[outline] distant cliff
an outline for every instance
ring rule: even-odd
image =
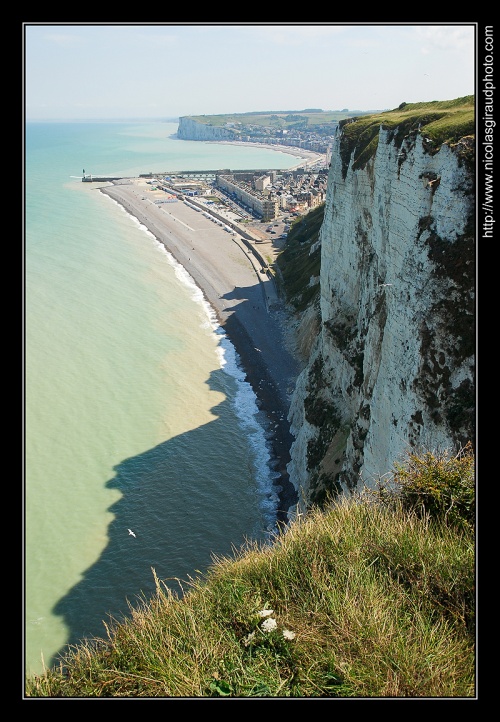
[[[475,438],[475,280],[474,151],[473,122],[460,119],[450,142],[436,141],[446,120],[439,107],[431,114],[420,111],[420,118],[402,113],[400,122],[390,117],[371,126],[365,121],[357,132],[356,121],[343,125],[333,149],[323,222],[318,239],[321,247],[320,298],[317,308],[318,331],[307,364],[298,379],[289,414],[294,441],[291,452],[290,478],[298,490],[303,508],[322,501],[327,491],[344,491],[375,483],[407,451],[455,449]]]
[[[237,132],[230,128],[202,123],[187,116],[179,117],[179,122],[177,134],[179,139],[187,140],[206,141],[229,140],[237,140],[238,135]]]

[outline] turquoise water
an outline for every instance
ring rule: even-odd
[[[83,169],[90,174],[134,176],[151,171],[230,168],[289,168],[297,162],[293,156],[265,149],[175,140],[176,123],[28,123],[26,127],[25,180],[25,571],[25,668],[32,675],[53,664],[64,645],[88,636],[107,634],[102,620],[120,619],[142,594],[149,596],[154,590],[153,571],[173,589],[186,588],[178,582],[205,570],[215,555],[229,555],[247,539],[266,540],[274,524],[276,505],[265,435],[252,390],[240,370],[234,350],[215,321],[215,316],[188,275],[141,225],[93,185],[80,182]]]

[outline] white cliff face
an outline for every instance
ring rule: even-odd
[[[213,126],[201,123],[189,117],[180,117],[177,134],[179,139],[188,140],[206,141],[235,140],[235,132],[229,128],[225,128],[220,126]]]
[[[409,451],[434,451],[458,448],[474,438],[474,288],[473,187],[470,171],[460,163],[457,152],[444,144],[434,156],[426,152],[421,134],[411,136],[398,148],[388,131],[380,129],[377,153],[362,169],[353,170],[352,158],[344,178],[339,139],[332,155],[324,219],[321,231],[321,309],[322,327],[308,365],[298,379],[289,417],[294,438],[288,470],[304,507],[321,497],[322,489],[346,490],[365,485],[373,487]]]

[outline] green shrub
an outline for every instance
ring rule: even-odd
[[[443,521],[459,528],[473,529],[475,524],[475,460],[471,442],[469,442],[453,457],[448,450],[437,454],[429,452],[419,455],[410,452],[402,464],[396,462],[391,484],[385,482],[379,485],[376,493],[381,500],[388,502],[391,498],[399,500],[405,510],[413,510],[420,516],[428,515],[432,518]]]

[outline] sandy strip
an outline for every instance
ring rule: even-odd
[[[145,179],[136,178],[115,183],[99,189],[116,201],[148,228],[186,270],[201,290],[214,310],[221,325],[237,351],[248,382],[252,385],[260,407],[267,415],[272,435],[269,441],[272,448],[273,464],[281,476],[275,481],[279,497],[278,521],[286,524],[288,509],[297,503],[297,495],[286,470],[292,441],[287,416],[291,392],[300,368],[290,350],[284,330],[287,319],[286,311],[278,300],[272,283],[261,271],[260,265],[239,237],[232,235],[182,202],[155,204]]]
[[[312,166],[321,161],[326,161],[326,155],[322,154],[303,148],[276,143],[274,144],[244,141],[207,141],[220,144],[254,147],[277,151],[297,158],[297,163],[293,166],[285,170],[289,171],[304,167]]]

